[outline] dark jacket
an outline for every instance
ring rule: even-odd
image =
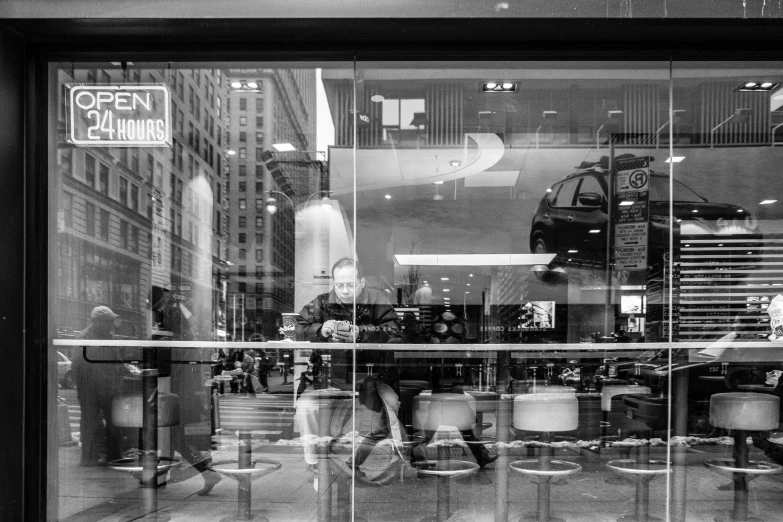
[[[356,298],[356,324],[359,328],[358,342],[379,343],[402,343],[402,338],[399,326],[399,317],[384,293],[378,290],[365,287]],[[323,323],[329,320],[348,321],[353,323],[353,304],[342,304],[333,290],[328,293],[319,295],[300,311],[301,323],[305,328],[305,338],[311,342],[328,342],[319,334]]]

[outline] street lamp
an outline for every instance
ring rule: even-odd
[[[295,205],[290,197],[284,193],[279,191],[272,190],[268,191],[269,196],[266,201],[266,210],[270,215],[274,215],[278,209],[277,200],[270,194],[279,194],[285,197],[290,203],[292,208],[295,208]],[[329,199],[329,191],[317,191],[310,195],[305,201],[305,203],[310,201],[319,194],[327,194],[323,199]]]

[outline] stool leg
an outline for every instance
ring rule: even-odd
[[[551,477],[540,476],[537,491],[537,506],[538,522],[549,522],[550,518],[551,490]],[[547,445],[541,448],[541,453],[539,459],[542,470],[550,469],[553,451],[552,447]],[[551,441],[551,437],[550,433],[546,432],[540,436],[540,441],[547,444]]]
[[[318,480],[318,489],[317,512],[318,522],[329,522],[331,519],[332,495],[330,466],[330,462],[328,456],[328,445],[321,442],[317,444],[318,460],[318,468],[317,472]]]
[[[437,479],[437,518],[438,522],[443,522],[450,517],[450,478],[446,476],[439,476]],[[438,448],[438,460],[445,462],[450,461],[450,447],[441,444]]]
[[[251,481],[249,475],[242,474],[238,478],[237,520],[252,520],[251,507]],[[247,469],[251,467],[252,455],[251,439],[248,431],[240,431],[239,435],[238,456],[238,467],[241,469]]]
[[[734,498],[733,519],[737,521],[744,521],[748,520],[748,493],[747,474],[743,473],[734,473]],[[748,466],[748,459],[747,432],[743,430],[739,430],[734,436],[734,447],[733,451],[736,468],[746,469]]]
[[[509,471],[509,459],[507,451],[503,446],[498,448],[499,456],[496,465],[496,486],[495,509],[495,517],[494,522],[508,522]],[[501,398],[498,403],[497,424],[496,431],[498,443],[507,443],[509,440],[509,431],[513,399],[507,399]]]

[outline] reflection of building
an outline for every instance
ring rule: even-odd
[[[292,203],[319,189],[319,176],[312,174],[319,171],[310,154],[301,152],[277,153],[272,144],[289,143],[299,151],[309,151],[315,149],[315,70],[311,69],[234,69],[226,71],[231,86],[230,97],[231,119],[228,146],[233,153],[229,165],[229,226],[231,273],[227,317],[230,333],[236,332],[236,337],[248,339],[255,332],[274,339],[277,333],[277,319],[280,313],[294,311],[294,213]],[[272,152],[283,176],[293,190],[293,201],[272,192],[278,201],[278,211],[272,215],[265,211],[269,191],[280,191],[281,178],[271,175],[263,158],[264,152]]]
[[[148,338],[154,327],[151,310],[164,289],[185,303],[203,329],[214,327],[220,298],[213,294],[214,274],[220,273],[221,251],[225,245],[220,228],[223,218],[219,201],[223,193],[221,176],[223,127],[221,113],[225,104],[223,76],[210,70],[129,70],[126,77],[120,70],[75,70],[72,75],[60,70],[58,127],[63,135],[57,154],[58,175],[62,183],[58,221],[59,245],[57,327],[65,334],[72,334],[87,325],[91,308],[100,304],[110,306],[123,319],[119,334],[134,338]],[[167,83],[172,91],[172,148],[80,148],[67,144],[64,136],[67,93],[65,85],[74,82],[90,84],[129,83]],[[198,331],[199,336],[211,339],[214,332]]]

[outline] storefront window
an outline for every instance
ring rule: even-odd
[[[522,516],[592,521],[654,517],[676,521],[752,516],[781,518],[779,409],[783,294],[778,256],[781,226],[774,173],[780,162],[783,92],[777,63],[535,62],[205,64],[203,69],[132,66],[145,83],[128,83],[120,66],[67,65],[52,74],[62,112],[52,115],[51,175],[51,316],[54,322],[50,361],[59,385],[47,395],[58,426],[50,431],[57,458],[49,459],[58,519],[134,518],[154,511],[175,519],[211,520],[263,516],[271,520],[515,520]],[[149,202],[149,212],[139,212],[139,198]]]

